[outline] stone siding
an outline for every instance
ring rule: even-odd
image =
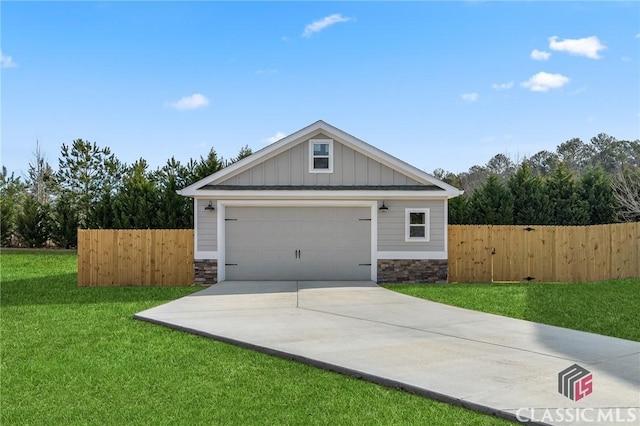
[[[217,260],[207,259],[194,259],[194,270],[195,284],[217,284]]]
[[[395,260],[383,259],[378,261],[377,267],[378,283],[424,283],[447,282],[448,270],[448,260],[420,260],[407,259]]]

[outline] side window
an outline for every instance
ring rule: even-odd
[[[429,209],[405,209],[405,241],[429,241],[430,236],[429,233]]]
[[[333,141],[329,139],[311,139],[309,142],[309,173],[333,173]]]

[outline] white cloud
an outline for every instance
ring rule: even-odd
[[[309,37],[313,34],[321,31],[328,27],[337,23],[346,22],[352,20],[348,17],[344,17],[340,14],[332,14],[334,15],[327,16],[319,20],[313,22],[305,27],[304,31],[302,35],[305,37]]]
[[[608,48],[601,43],[598,37],[594,36],[578,39],[566,39],[559,42],[557,36],[549,37],[549,48],[553,50],[566,52],[572,55],[587,57],[593,59],[598,59],[602,57],[599,54],[600,51]]]
[[[535,49],[531,52],[530,56],[532,59],[537,60],[544,61],[549,59],[551,55],[551,53],[544,51],[542,51]]]
[[[632,59],[628,56],[622,56],[621,59],[621,61],[626,62],[630,62],[631,60]]]
[[[271,144],[276,142],[286,136],[285,134],[279,131],[276,134],[264,140],[267,144]]]
[[[636,38],[640,39],[640,33],[639,33],[635,35],[635,39]]]
[[[170,106],[176,109],[183,110],[190,110],[199,108],[207,106],[210,100],[201,94],[194,94],[192,95],[183,97],[179,100],[177,102],[168,104]]]
[[[478,100],[479,94],[474,92],[470,93],[466,93],[461,95],[461,99],[464,101],[469,102],[474,102]]]
[[[492,85],[492,88],[496,90],[507,90],[512,88],[514,84],[513,80],[509,82],[503,83],[497,83]]]
[[[7,55],[4,55],[0,49],[0,64],[1,68],[13,68],[18,67],[18,63],[14,62],[12,57]]]
[[[278,71],[275,69],[269,69],[265,70],[261,69],[256,71],[256,74],[260,75],[271,74],[276,74]]]
[[[544,72],[539,72],[530,78],[526,81],[521,83],[521,86],[537,92],[546,92],[551,89],[556,89],[560,88],[566,84],[571,80],[567,77],[560,74],[552,74]]]

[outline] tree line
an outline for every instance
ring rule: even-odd
[[[449,201],[449,221],[453,224],[551,225],[588,225],[640,220],[640,140],[631,141],[619,140],[605,134],[599,134],[586,143],[577,138],[571,139],[559,145],[555,152],[541,151],[530,157],[517,162],[502,154],[495,155],[483,166],[473,166],[466,172],[457,174],[438,169],[433,172],[435,176],[459,188],[465,189],[465,194]]]
[[[70,249],[76,246],[78,228],[139,228],[189,229],[193,227],[193,201],[175,192],[251,154],[249,146],[242,147],[236,157],[226,160],[218,156],[214,148],[205,156],[182,164],[173,157],[153,171],[142,157],[132,164],[122,163],[109,149],[81,139],[75,139],[70,145],[62,144],[57,170],[52,169],[37,144],[26,176],[9,175],[5,166],[0,173],[0,242],[2,246],[41,247],[49,244]],[[496,155],[483,166],[473,166],[467,171],[458,174],[437,169],[432,174],[439,179],[465,190],[465,194],[449,201],[449,223],[458,224],[582,225],[608,223],[623,220],[640,221],[640,140],[630,141],[618,140],[605,134],[599,134],[586,143],[574,138],[559,145],[555,152],[542,151],[530,157],[515,161],[503,154]]]
[[[9,176],[5,166],[0,173],[0,242],[2,246],[41,247],[51,243],[57,247],[70,248],[77,246],[77,228],[128,229],[164,228],[169,229],[188,229],[193,227],[193,201],[177,194],[178,190],[252,154],[251,148],[244,146],[236,157],[226,160],[218,156],[215,150],[211,149],[207,156],[189,160],[185,165],[171,157],[165,165],[154,170],[150,170],[148,163],[142,158],[131,164],[122,163],[109,149],[78,138],[70,144],[62,144],[57,170],[53,169],[37,146],[25,177],[16,177],[13,173]]]

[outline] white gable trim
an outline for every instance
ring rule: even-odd
[[[202,186],[216,182],[232,176],[248,169],[253,165],[272,157],[307,138],[313,137],[317,134],[322,133],[383,164],[408,176],[417,181],[427,185],[435,185],[442,188],[449,198],[455,197],[462,194],[460,190],[378,149],[323,121],[320,120],[282,139],[223,169],[180,190],[179,194],[193,197],[204,193],[198,190]]]
[[[447,192],[442,191],[388,190],[373,190],[369,191],[363,190],[238,190],[234,191],[226,190],[200,190],[192,197],[200,199],[324,199],[328,200],[335,199],[354,199],[381,200],[402,199],[421,200],[446,199],[450,198]]]

